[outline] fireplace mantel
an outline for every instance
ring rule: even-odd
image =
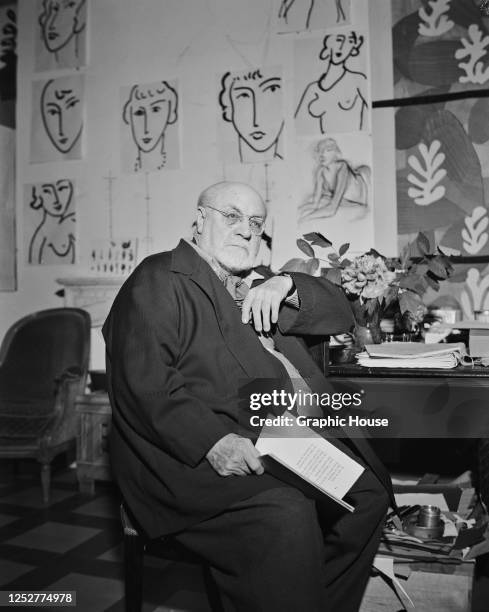
[[[61,285],[64,289],[64,296],[65,306],[77,307],[82,308],[88,311],[92,320],[92,327],[100,327],[103,323],[110,309],[112,303],[119,289],[123,283],[126,277],[120,277],[84,276],[82,277],[67,277],[57,279],[57,283]]]

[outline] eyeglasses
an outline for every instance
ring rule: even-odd
[[[249,227],[251,231],[254,235],[260,235],[264,232],[264,227],[265,219],[255,216],[242,215],[236,212],[226,212],[206,204],[204,208],[209,208],[220,213],[224,217],[225,223],[228,227],[233,227],[243,222],[244,218],[248,220]]]

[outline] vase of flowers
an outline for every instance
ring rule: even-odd
[[[283,271],[301,271],[316,275],[320,274],[341,287],[349,301],[356,321],[355,338],[355,350],[362,350],[365,344],[382,342],[382,334],[380,324],[382,319],[388,317],[396,320],[397,325],[404,327],[403,331],[413,331],[419,325],[426,313],[427,309],[423,302],[422,297],[428,287],[438,290],[440,281],[447,279],[453,270],[448,256],[438,248],[431,252],[429,240],[423,233],[419,233],[415,241],[407,246],[399,257],[386,258],[374,249],[352,258],[346,256],[350,244],[343,244],[336,252],[332,247],[332,243],[319,232],[310,232],[297,241],[298,248],[308,256],[307,260],[298,258],[288,261],[283,267]],[[314,247],[328,248],[327,259],[316,257]]]
[[[383,340],[380,325],[383,303],[379,301],[395,278],[395,272],[389,270],[383,258],[369,252],[353,259],[352,261],[348,260],[342,269],[340,283],[350,302],[355,318],[356,323],[355,336],[357,349],[362,351],[366,344],[379,343]]]

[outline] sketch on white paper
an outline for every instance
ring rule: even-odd
[[[82,142],[84,103],[84,80],[82,75],[73,75],[33,83],[33,93],[31,135],[31,162],[61,161],[65,159],[82,159]]]
[[[35,66],[37,71],[52,70],[60,68],[78,68],[86,65],[87,61],[87,0],[38,0],[38,19],[36,25]]]
[[[370,135],[362,132],[344,134],[318,139],[299,140],[297,144],[296,161],[298,235],[317,230],[338,244],[350,241],[353,251],[368,250],[373,242],[374,232],[372,208],[372,144]]]
[[[64,178],[59,180],[33,184],[25,186],[24,220],[26,225],[24,234],[26,238],[25,250],[27,257],[27,263],[36,265],[59,264],[74,264],[76,257],[75,247],[76,241],[76,220],[73,201],[74,193],[74,185],[72,180]]]
[[[137,251],[138,241],[136,237],[121,239],[109,239],[107,240],[97,239],[90,241],[90,251],[89,266],[90,272],[106,276],[125,276],[131,273],[134,269],[137,263]]]
[[[277,0],[276,29],[279,33],[295,32],[307,30],[322,29],[335,25],[340,26],[350,24],[350,14],[351,0]]]
[[[355,165],[344,156],[335,138],[325,138],[317,143],[314,150],[315,164],[312,195],[299,206],[299,221],[332,217],[336,215],[341,207],[357,207],[362,214],[366,213],[369,199],[369,192],[371,180],[371,168],[366,164]]]
[[[220,90],[218,99],[223,119],[220,123],[219,140],[221,159],[227,161],[238,158],[241,163],[249,163],[269,161],[283,158],[282,144],[281,140],[284,124],[282,78],[282,71],[280,67],[272,67],[241,71],[228,71],[220,78]]]
[[[179,110],[179,99],[176,81],[161,80],[156,82],[135,85],[121,89],[122,112],[121,117],[121,164],[124,172],[145,172],[165,169],[174,169],[179,167],[180,148],[178,124]]]
[[[297,104],[295,114],[297,131],[301,134],[333,133],[369,130],[368,114],[369,103],[365,39],[363,35],[354,30],[344,30],[340,32],[328,33],[320,43],[318,39],[297,40],[295,50]]]

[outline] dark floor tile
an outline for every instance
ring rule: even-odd
[[[117,546],[110,549],[99,556],[97,558],[101,560],[118,562],[121,563],[123,562],[123,543]]]
[[[21,563],[0,559],[0,585],[6,584],[33,569],[33,566]]]
[[[119,518],[119,506],[117,502],[113,497],[107,496],[103,496],[82,505],[72,510],[77,513],[110,518]]]
[[[1,514],[0,515],[0,528],[5,526],[14,521],[18,518],[17,517],[13,515]]]
[[[3,544],[43,550],[59,553],[65,553],[69,550],[87,541],[87,540],[100,533],[100,530],[91,528],[76,526],[55,522],[47,522],[41,525],[7,541]]]
[[[37,487],[32,487],[15,492],[0,498],[0,503],[14,505],[27,506],[38,509],[52,506],[68,498],[76,493],[76,490],[64,490],[52,488],[50,492],[50,500],[46,505],[42,499],[41,486]]]
[[[47,590],[55,590],[76,591],[77,604],[76,608],[71,608],[77,612],[103,612],[124,597],[124,589],[122,581],[102,578],[75,573],[69,573],[63,578],[48,586]]]

